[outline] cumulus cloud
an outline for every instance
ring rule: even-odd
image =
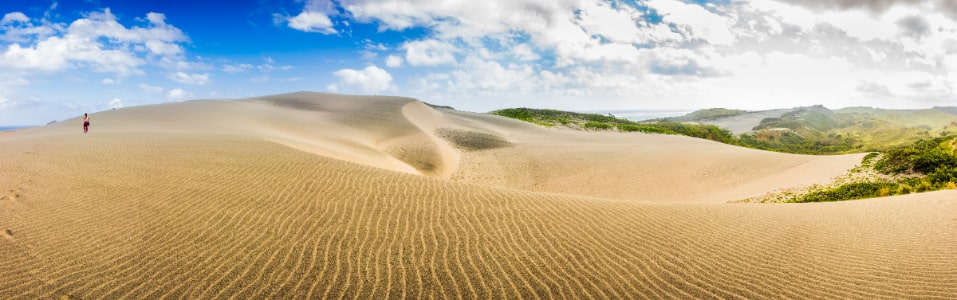
[[[326,34],[337,34],[330,16],[337,14],[336,5],[330,0],[309,0],[305,5],[302,12],[295,16],[287,19],[288,25],[291,28],[308,32],[316,32]]]
[[[388,67],[393,68],[401,67],[403,63],[403,59],[401,57],[393,55],[389,55],[386,59],[385,63]]]
[[[455,62],[454,52],[456,48],[452,45],[448,43],[432,39],[427,40],[413,41],[405,43],[402,47],[406,50],[405,60],[411,65],[416,66],[426,65],[424,66],[431,66],[445,64],[450,64]]]
[[[13,23],[26,23],[30,21],[30,20],[26,15],[21,12],[11,12],[5,14],[1,20],[0,18],[0,25],[5,25]]]
[[[501,100],[508,94],[530,95],[521,99],[556,99],[589,95],[624,106],[658,105],[709,106],[709,101],[740,101],[742,108],[762,108],[816,101],[855,105],[872,99],[894,105],[901,101],[956,100],[951,90],[957,90],[957,47],[957,1],[941,0],[747,0],[725,1],[650,0],[623,2],[607,0],[497,0],[452,2],[437,0],[343,0],[326,2],[325,11],[304,6],[304,11],[319,11],[338,19],[377,25],[380,30],[404,31],[414,27],[425,34],[397,46],[404,54],[385,57],[385,66],[423,67],[428,72],[414,73],[406,81],[410,92],[429,96],[467,99],[494,94]],[[344,78],[357,76],[363,69],[336,72],[342,81],[329,86],[331,91],[350,87]],[[900,75],[915,70],[929,76]],[[891,83],[887,80],[897,80],[911,85]]]
[[[578,18],[578,24],[588,32],[593,32],[612,41],[630,43],[640,42],[642,36],[641,29],[636,25],[641,18],[641,14],[634,8],[627,6],[621,6],[617,9],[612,7],[610,3],[602,2],[587,2]]]
[[[184,100],[188,98],[193,97],[193,94],[189,92],[179,88],[169,90],[166,94],[166,97],[168,101],[179,101]]]
[[[181,83],[195,85],[206,85],[209,81],[209,73],[197,74],[190,74],[182,72],[178,72],[170,74],[169,78],[174,81]]]
[[[782,1],[805,6],[821,9],[855,9],[862,8],[874,11],[882,11],[898,4],[906,4],[910,5],[928,2],[938,2],[936,3],[950,2],[950,0],[872,0],[782,0]]]
[[[925,36],[931,32],[930,24],[923,17],[916,15],[912,15],[900,19],[895,23],[901,28],[905,35],[906,35],[918,38]]]
[[[331,91],[337,91],[342,87],[348,87],[355,88],[359,91],[365,93],[370,93],[374,94],[392,90],[395,90],[392,76],[386,71],[375,66],[369,66],[361,70],[343,69],[332,73],[341,80],[337,84],[331,85],[327,88]]]
[[[188,41],[186,37],[177,27],[165,24],[163,14],[151,13],[146,16],[150,23],[147,27],[127,27],[119,23],[108,8],[103,11],[90,13],[85,18],[77,19],[67,27],[38,21],[38,25],[30,24],[7,31],[4,39],[16,41],[0,53],[0,66],[16,69],[30,71],[56,72],[71,68],[85,67],[97,72],[112,73],[122,76],[142,73],[139,67],[145,64],[151,56],[167,58],[174,57],[182,54],[180,43]],[[21,13],[8,13],[0,23],[7,25],[14,23],[25,23],[33,21]]]
[[[109,108],[116,109],[124,107],[124,106],[121,99],[115,98],[108,103]]]
[[[288,23],[291,28],[303,31],[312,32],[317,32],[327,34],[334,34],[338,32],[333,28],[333,24],[329,17],[321,12],[303,11],[298,15],[289,19]]]
[[[737,38],[730,30],[733,20],[721,15],[712,12],[699,5],[691,4],[675,0],[647,0],[649,7],[656,9],[663,17],[665,21],[674,24],[687,36],[705,40],[710,44],[725,45],[733,43]]]
[[[461,69],[453,72],[454,83],[452,88],[467,91],[478,91],[484,95],[494,95],[504,92],[513,95],[522,95],[533,92],[537,89],[537,84],[538,80],[535,72],[529,65],[515,64],[511,64],[504,66],[494,61],[483,60],[476,57],[467,57],[463,63],[464,67]]]
[[[532,61],[537,60],[541,58],[541,56],[534,52],[531,47],[526,44],[520,44],[512,47],[512,55],[517,59],[523,61]]]

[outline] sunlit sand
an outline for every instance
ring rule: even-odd
[[[129,299],[178,298],[201,299],[233,297],[258,299],[295,298],[539,298],[957,298],[957,190],[867,200],[805,204],[731,204],[727,203],[775,190],[826,182],[858,164],[863,155],[813,156],[765,152],[686,137],[636,133],[598,133],[548,129],[496,116],[439,109],[409,98],[348,96],[314,93],[291,94],[224,101],[196,101],[129,108],[91,114],[91,132],[83,135],[80,118],[0,136],[0,298],[96,298]]]

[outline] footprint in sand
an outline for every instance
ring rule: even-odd
[[[12,201],[17,201],[20,195],[19,189],[11,189],[13,190],[9,190],[8,196],[0,197],[0,200],[6,200],[8,199]]]

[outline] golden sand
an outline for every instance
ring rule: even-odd
[[[778,189],[825,181],[860,162],[860,156],[807,156],[762,152],[678,136],[555,131],[493,116],[434,109],[412,99],[300,93],[234,101],[199,101],[122,109],[93,114],[90,134],[82,134],[71,120],[3,138],[0,148],[0,298],[257,298],[536,298],[957,298],[957,190],[860,201],[783,205],[729,204],[725,202]]]
[[[8,136],[10,136],[16,133],[16,131],[0,131],[0,139],[2,139]]]

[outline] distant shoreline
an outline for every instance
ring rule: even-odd
[[[35,127],[36,126],[0,126],[0,132],[14,132],[19,130],[28,128]]]
[[[19,131],[23,129],[29,128],[35,126],[0,126],[0,139],[3,139],[15,134]]]

